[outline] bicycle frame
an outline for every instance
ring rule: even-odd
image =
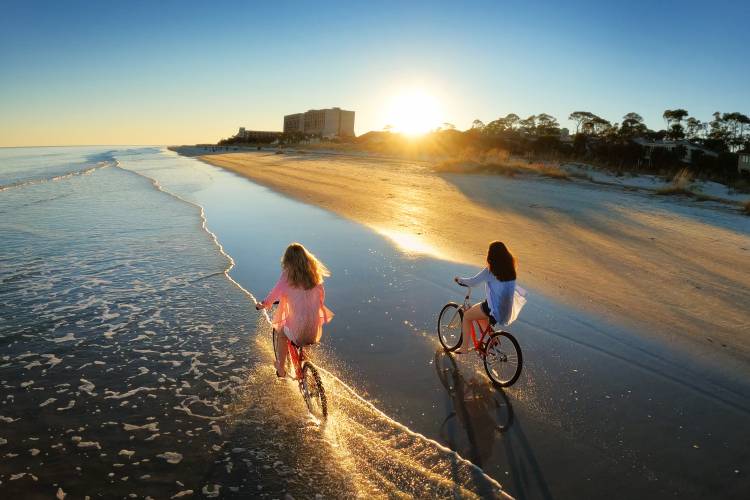
[[[474,350],[483,361],[485,370],[491,381],[501,387],[506,387],[515,383],[520,375],[523,363],[523,359],[520,346],[514,336],[506,331],[497,329],[484,314],[477,314],[478,318],[469,321],[470,331],[464,333],[463,329],[466,312],[471,309],[471,287],[458,283],[467,289],[463,304],[459,305],[455,302],[449,302],[443,306],[438,317],[437,331],[439,340],[446,352],[453,352],[460,348],[463,342],[468,342],[467,336],[471,336],[472,345],[467,345],[467,349],[463,352]],[[461,320],[461,326],[457,328],[457,320]],[[452,316],[446,315],[447,311],[453,311]]]
[[[289,355],[295,370],[295,376],[296,380],[302,380],[302,363],[305,359],[304,352],[303,348],[295,346],[287,337],[286,341],[287,345],[288,355]]]
[[[486,344],[491,334],[495,332],[488,320],[473,320],[472,323],[476,323],[481,332],[481,336],[477,340],[476,328],[472,324],[471,333],[471,337],[474,347],[477,351],[484,352]],[[467,290],[464,300],[464,303],[461,309],[464,312],[474,305],[470,302],[471,287],[466,286]],[[486,322],[486,326],[482,328],[482,322]]]

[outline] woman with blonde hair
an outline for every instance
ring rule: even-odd
[[[277,332],[285,334],[276,336],[276,351],[279,357],[275,365],[277,377],[286,377],[285,366],[287,353],[286,342],[287,338],[299,346],[318,342],[322,335],[322,326],[331,320],[334,315],[324,304],[325,297],[324,278],[330,276],[327,267],[302,245],[298,243],[292,243],[287,248],[281,260],[282,271],[279,280],[263,301],[256,303],[256,309],[268,308],[279,300],[279,305],[274,314],[272,323]]]

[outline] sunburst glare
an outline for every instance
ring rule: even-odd
[[[421,135],[439,126],[441,122],[441,111],[439,102],[433,95],[421,88],[412,88],[395,95],[391,100],[387,115],[389,124],[394,131],[410,135]]]

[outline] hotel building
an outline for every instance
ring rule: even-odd
[[[285,134],[295,133],[295,132],[320,135],[327,138],[339,136],[354,136],[354,111],[341,110],[340,108],[335,107],[328,109],[312,110],[302,113],[298,113],[284,116],[284,126],[283,130]]]

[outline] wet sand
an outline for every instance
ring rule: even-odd
[[[405,253],[424,254],[443,259],[481,266],[487,241],[498,238],[508,242],[520,259],[521,282],[570,306],[639,329],[647,338],[655,335],[714,360],[732,372],[750,370],[750,218],[722,210],[705,209],[693,203],[588,184],[581,182],[468,175],[436,175],[427,165],[404,161],[321,154],[283,154],[242,152],[200,156],[201,160],[227,169],[307,203],[315,204],[369,227],[394,241]],[[196,150],[182,149],[182,154],[197,155]]]

